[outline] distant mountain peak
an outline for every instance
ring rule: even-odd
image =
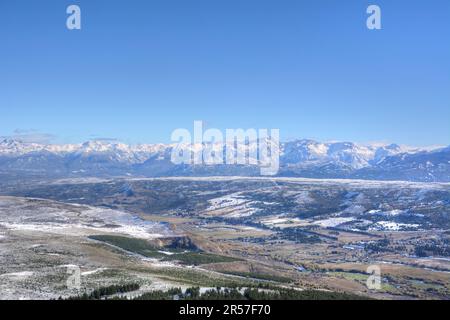
[[[250,166],[197,166],[191,167],[187,165],[179,166],[170,163],[170,155],[174,144],[150,144],[130,145],[115,141],[101,140],[93,140],[80,144],[45,144],[28,143],[13,139],[2,139],[0,143],[0,172],[49,172],[63,176],[80,174],[93,176],[100,175],[125,175],[134,174],[146,176],[201,175],[254,175],[256,171]],[[280,175],[319,178],[343,178],[416,180],[421,181],[450,181],[450,147],[440,148],[417,148],[385,143],[362,144],[345,141],[321,142],[310,139],[298,139],[280,143]],[[193,150],[201,145],[187,147]]]

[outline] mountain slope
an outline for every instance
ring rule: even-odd
[[[424,151],[412,154],[403,154],[387,157],[375,165],[357,171],[354,175],[355,178],[371,179],[396,180],[425,181],[425,182],[450,181],[450,148],[446,148],[440,150],[428,152]]]

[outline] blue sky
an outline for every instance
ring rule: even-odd
[[[194,120],[203,120],[209,128],[280,128],[282,139],[303,138],[365,142],[384,141],[415,145],[450,144],[450,1],[446,0],[371,0],[306,0],[88,0],[84,1],[46,0],[1,0],[0,8],[0,136],[25,135],[51,138],[55,142],[77,142],[99,138],[115,138],[130,143],[168,142],[172,131],[177,128],[192,128]],[[366,9],[369,4],[378,4],[382,10],[382,30],[372,32],[366,28]],[[82,31],[66,30],[66,6],[78,4],[82,11]]]

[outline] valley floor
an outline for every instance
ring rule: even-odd
[[[0,196],[0,285],[1,299],[54,299],[76,295],[109,285],[139,283],[139,290],[126,294],[131,297],[152,291],[197,286],[204,289],[219,287],[242,287],[312,289],[341,292],[382,299],[450,299],[449,223],[448,212],[450,186],[446,184],[289,179],[264,179],[219,177],[210,179],[199,178],[76,180],[54,181],[8,189],[8,195]],[[379,267],[381,274],[381,286],[377,289],[368,289],[369,266]],[[71,287],[67,282],[79,269],[81,289]]]

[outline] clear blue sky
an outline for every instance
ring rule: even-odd
[[[55,142],[78,142],[95,138],[117,138],[126,142],[169,142],[171,131],[177,128],[192,128],[193,120],[204,120],[210,128],[279,128],[283,139],[312,138],[320,140],[385,141],[414,145],[450,144],[450,0],[342,0],[126,0],[40,0],[0,0],[0,137],[23,133],[56,136]],[[366,27],[366,9],[369,4],[378,4],[382,10],[382,31],[369,31]],[[82,11],[82,31],[66,30],[66,6],[78,4]]]

